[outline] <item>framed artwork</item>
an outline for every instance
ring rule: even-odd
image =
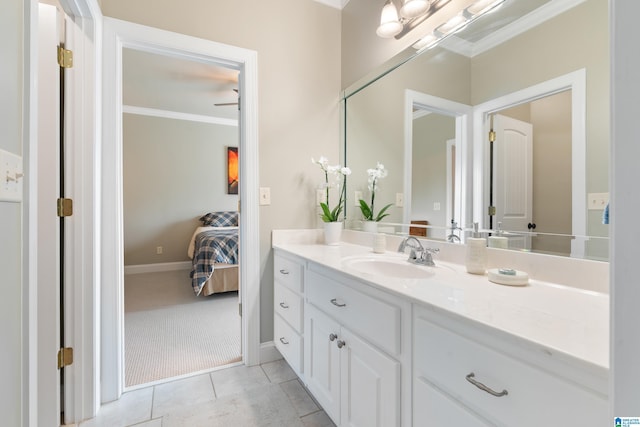
[[[227,190],[228,194],[238,194],[238,147],[227,147]]]

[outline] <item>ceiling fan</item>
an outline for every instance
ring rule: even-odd
[[[213,105],[218,106],[224,106],[239,105],[239,90],[234,88],[233,91],[237,93],[235,94],[238,94],[238,101],[234,102],[222,103],[216,103]]]

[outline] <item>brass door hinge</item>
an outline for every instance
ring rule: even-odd
[[[73,362],[73,348],[69,347],[65,348],[61,348],[59,351],[57,356],[58,360],[58,369],[71,365]]]
[[[72,215],[73,213],[73,204],[72,199],[63,198],[59,198],[58,200],[57,198],[57,215],[60,217],[67,217]]]
[[[60,67],[65,68],[72,68],[73,66],[73,53],[71,50],[67,50],[62,47],[63,46],[58,46],[58,63]]]
[[[495,216],[496,214],[496,207],[494,206],[489,206],[488,209],[488,215],[491,216]]]
[[[489,142],[495,142],[496,138],[496,132],[492,130],[489,133]]]

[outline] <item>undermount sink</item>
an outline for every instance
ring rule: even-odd
[[[432,267],[417,265],[408,262],[406,257],[383,255],[369,255],[365,256],[357,256],[346,258],[342,261],[343,266],[361,273],[376,276],[382,276],[390,278],[403,279],[425,279],[434,276],[434,271]]]

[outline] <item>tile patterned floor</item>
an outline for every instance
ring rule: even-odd
[[[79,427],[218,427],[335,427],[331,420],[309,395],[295,374],[283,359],[253,367],[239,366],[144,388],[125,393],[120,400],[104,405],[96,418],[82,422]]]

